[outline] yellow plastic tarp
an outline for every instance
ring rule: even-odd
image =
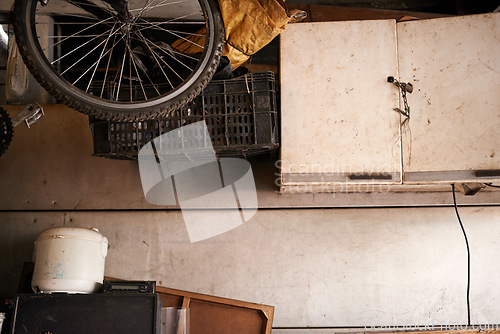
[[[223,51],[223,55],[228,57],[234,69],[238,67],[248,60],[248,58],[266,45],[282,32],[290,21],[296,21],[298,10],[288,14],[284,2],[279,0],[219,0],[219,3],[225,28],[225,38],[226,40]]]
[[[247,61],[249,57],[258,51],[270,42],[283,31],[288,23],[299,21],[305,17],[305,12],[298,10],[287,13],[284,2],[280,0],[218,0],[224,24],[225,32],[225,42],[223,50],[223,55],[228,57],[234,70]],[[180,51],[189,54],[194,54],[202,51],[202,47],[205,42],[205,27],[203,29],[192,35],[186,38],[178,40],[171,46]]]

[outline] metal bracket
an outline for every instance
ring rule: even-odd
[[[387,78],[387,82],[392,83],[401,90],[402,95],[404,104],[404,111],[399,108],[395,108],[393,109],[409,119],[410,117],[410,108],[408,105],[407,100],[406,93],[410,93],[410,95],[413,91],[413,85],[410,83],[406,83],[400,82],[393,77],[394,76],[390,76]]]
[[[408,111],[404,111],[399,108],[393,108],[394,111],[398,112],[404,116],[408,118],[410,118],[409,108],[408,107]]]
[[[392,83],[399,88],[411,94],[413,91],[413,85],[410,83],[404,83],[400,82],[393,77],[394,76],[390,76],[387,78],[387,82]]]
[[[14,127],[18,125],[24,121],[29,129],[33,123],[34,123],[40,119],[44,114],[43,109],[39,104],[29,104],[19,113],[12,119],[13,128]]]

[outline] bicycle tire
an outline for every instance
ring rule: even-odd
[[[78,111],[105,120],[122,121],[145,120],[168,116],[169,112],[179,108],[194,98],[208,83],[215,72],[221,56],[224,37],[224,28],[217,0],[171,0],[145,0],[143,7],[137,7],[138,1],[126,0],[128,18],[111,3],[124,4],[123,0],[16,0],[14,7],[14,29],[20,53],[30,72],[43,87],[59,101]],[[180,41],[184,41],[200,52],[186,53],[171,46]],[[175,17],[171,16],[189,1],[192,7],[186,7],[187,15],[180,13]],[[202,42],[188,42],[197,38]]]

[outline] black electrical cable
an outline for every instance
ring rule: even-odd
[[[490,187],[499,188],[500,188],[500,185],[494,185],[491,183],[486,183],[484,184]]]
[[[462,222],[458,211],[458,208],[456,200],[455,190],[455,186],[456,185],[452,184],[452,188],[454,205],[455,211],[463,233],[465,240],[467,248],[468,263],[467,268],[468,273],[467,284],[467,304],[468,322],[468,326],[471,326],[470,307],[470,302],[469,298],[470,292],[470,250],[467,236]]]

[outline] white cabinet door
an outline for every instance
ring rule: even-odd
[[[500,13],[416,21],[397,23],[400,80],[413,82],[415,90],[408,98],[411,114],[408,126],[403,127],[403,166],[405,183],[419,182],[486,181],[496,174],[500,177],[500,103]]]
[[[396,24],[394,20],[342,22],[306,23],[291,25],[282,33],[280,41],[281,125],[281,159],[282,185],[291,187],[303,185],[329,185],[343,183],[401,183],[400,115],[392,109],[399,105],[399,92],[385,81],[389,75],[397,76]]]
[[[487,14],[396,23],[392,20],[290,24],[281,37],[281,119],[282,127],[281,156],[282,191],[305,186],[295,191],[339,191],[338,184],[351,186],[339,190],[354,189],[352,185],[393,185],[392,190],[406,189],[406,185],[460,182],[490,182],[500,179],[500,13]],[[389,75],[414,85],[413,93],[407,95],[411,118],[407,119],[393,110],[397,106],[404,108],[397,87],[386,82]],[[366,191],[370,188],[365,187],[358,190]]]

